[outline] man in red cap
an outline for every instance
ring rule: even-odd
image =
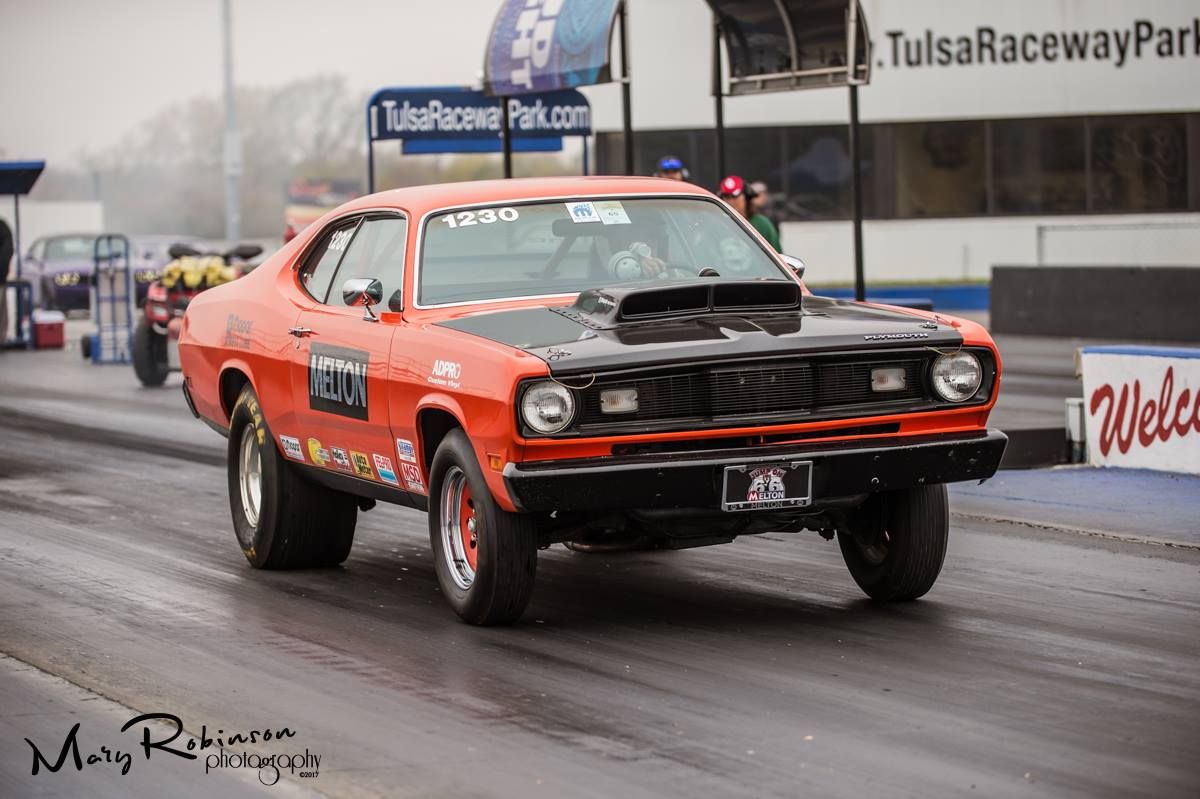
[[[750,200],[754,198],[754,190],[738,175],[729,175],[722,180],[719,189],[721,198],[746,218],[750,223],[777,252],[782,252],[780,236],[774,224],[764,215],[753,210]]]

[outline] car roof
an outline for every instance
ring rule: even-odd
[[[417,216],[442,207],[498,202],[529,200],[543,198],[601,196],[636,194],[713,196],[695,184],[661,178],[609,176],[578,177],[523,178],[465,182],[416,186],[385,191],[355,199],[337,209],[337,214],[368,208],[393,207],[405,209]]]

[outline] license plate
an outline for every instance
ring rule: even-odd
[[[732,512],[809,507],[812,500],[812,461],[733,466],[725,467],[722,494],[722,511]]]

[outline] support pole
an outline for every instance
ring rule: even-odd
[[[368,194],[375,194],[375,175],[374,152],[374,141],[369,135],[368,140],[367,162],[368,180],[367,184],[368,188]]]
[[[500,100],[502,107],[502,142],[504,173],[504,178],[508,179],[513,177],[512,148],[512,139],[510,125],[509,96],[501,96]]]
[[[21,278],[22,266],[22,252],[20,236],[21,225],[20,223],[19,200],[19,194],[13,193],[13,205],[14,213],[13,217],[14,225],[13,231],[16,263],[16,269],[15,278],[19,280]]]
[[[631,80],[629,68],[629,62],[626,9],[623,1],[619,8],[619,13],[622,85],[623,131],[625,175],[634,175],[634,147],[632,126],[631,95]]]
[[[852,167],[852,180],[851,184],[853,227],[853,239],[855,271],[855,299],[860,302],[865,301],[865,281],[863,259],[863,247],[862,224],[863,218],[861,176],[861,148],[858,97],[858,85],[853,83],[849,86],[850,100],[849,155]]]
[[[724,114],[721,45],[722,34],[719,21],[714,20],[713,55],[713,71],[712,78],[715,109],[715,127],[717,167],[717,181],[722,180],[726,174],[726,160]]]
[[[226,238],[231,245],[240,241],[240,201],[239,182],[241,171],[241,147],[237,119],[233,72],[232,31],[230,0],[222,0],[223,69],[225,117],[224,168],[226,183],[226,221],[225,230]]]

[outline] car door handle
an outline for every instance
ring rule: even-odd
[[[302,327],[292,327],[287,330],[289,334],[298,338],[306,337],[314,333],[313,329]]]

